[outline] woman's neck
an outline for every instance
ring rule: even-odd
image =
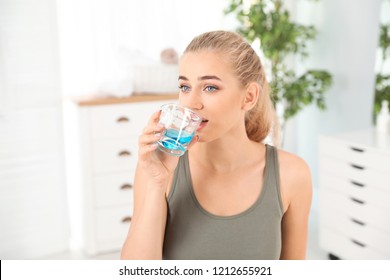
[[[199,164],[208,169],[223,173],[233,171],[258,161],[261,160],[262,151],[266,148],[264,145],[250,140],[246,134],[239,137],[233,135],[228,136],[206,143],[198,143],[190,150],[191,157]]]

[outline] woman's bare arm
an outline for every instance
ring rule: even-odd
[[[142,169],[137,166],[136,176],[134,186],[134,205],[133,216],[128,236],[123,246],[121,254],[121,259],[162,259],[162,251],[167,212],[167,208],[165,196],[166,185],[159,185],[152,181],[147,179],[147,174]]]
[[[284,181],[288,190],[289,203],[282,220],[282,250],[280,259],[292,259],[296,260],[301,259],[305,259],[308,235],[308,223],[312,197],[312,186],[310,170],[305,162],[297,156],[293,160],[289,160],[288,167],[286,165],[284,169],[289,168],[289,171],[284,173],[287,177]]]
[[[121,254],[121,259],[161,259],[167,213],[167,208],[165,194],[171,177],[178,162],[178,158],[162,154],[157,149],[156,141],[160,138],[163,127],[158,125],[161,111],[153,114],[150,119],[139,138],[139,145],[138,160],[135,177],[134,186],[134,200],[133,217],[127,238],[123,246]]]

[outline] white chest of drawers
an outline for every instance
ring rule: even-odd
[[[90,255],[119,250],[124,242],[131,221],[133,205],[133,179],[136,166],[138,149],[138,137],[153,112],[157,111],[161,105],[170,102],[174,102],[175,95],[151,97],[131,97],[115,104],[103,101],[82,103],[67,102],[64,109],[66,145],[67,179],[71,225],[72,247],[76,249],[81,247],[86,253]]]
[[[390,259],[390,135],[385,138],[377,136],[374,130],[367,130],[328,136],[320,136],[320,143],[320,223],[319,238],[321,248],[340,259]]]

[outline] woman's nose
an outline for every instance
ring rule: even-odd
[[[188,108],[195,111],[203,109],[203,104],[201,99],[198,93],[196,92],[191,92],[191,93],[181,100],[183,105]]]

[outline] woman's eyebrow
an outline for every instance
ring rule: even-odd
[[[221,81],[221,80],[218,76],[212,75],[204,75],[206,76],[202,76],[197,79],[200,80],[206,80],[213,79]],[[183,80],[188,81],[190,80],[186,77],[184,76],[180,76],[179,75],[178,80]]]
[[[221,81],[222,80],[218,77],[213,75],[204,75],[206,76],[199,77],[198,80],[206,80],[213,79]]]

